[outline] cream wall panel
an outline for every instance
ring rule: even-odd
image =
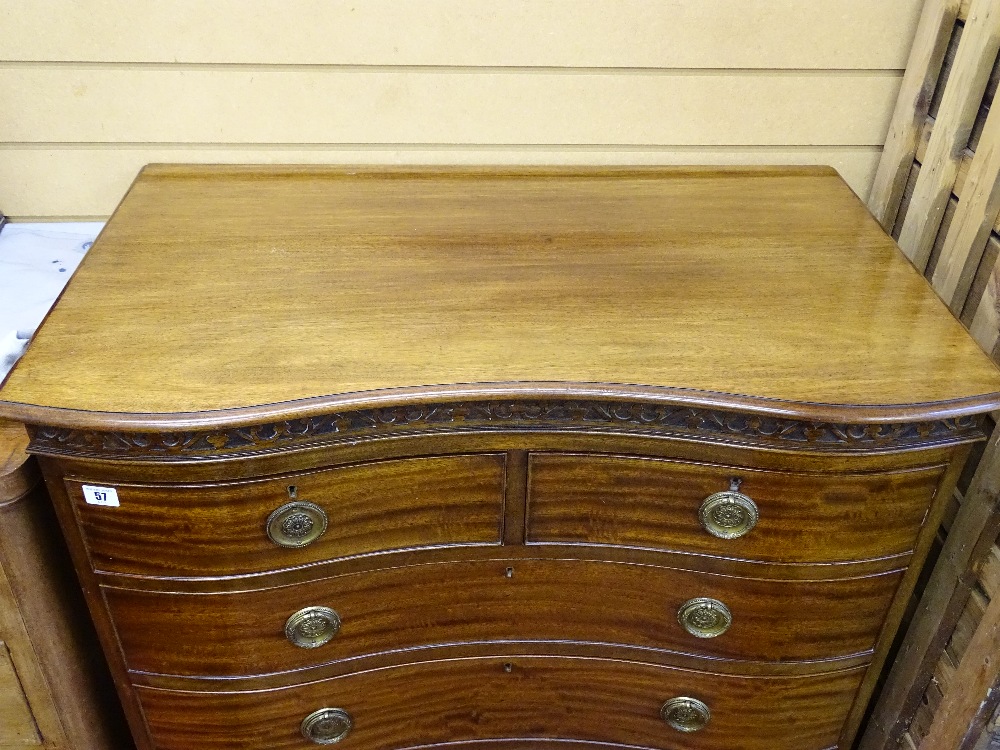
[[[904,68],[922,2],[916,0],[358,0],[6,0],[3,4],[0,60],[308,64],[725,68]]]
[[[0,66],[0,97],[6,113],[0,120],[0,142],[359,143],[754,145],[881,145],[901,77],[893,73],[826,74],[664,73],[575,73],[424,70],[222,68],[29,65]]]
[[[40,214],[62,217],[105,217],[110,214],[141,167],[149,162],[253,163],[514,164],[828,164],[834,166],[863,199],[873,177],[881,150],[874,148],[732,148],[590,149],[556,148],[535,149],[429,148],[246,148],[75,148],[0,148],[0,184],[11,188],[3,208],[16,219],[37,218]]]

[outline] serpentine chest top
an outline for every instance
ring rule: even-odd
[[[1000,407],[1000,375],[836,174],[827,168],[709,169],[372,169],[152,166],[143,170],[0,393],[0,414],[27,423],[140,749],[293,748],[339,743],[346,749],[576,747],[814,750],[849,747],[970,444],[983,438],[983,413]]]

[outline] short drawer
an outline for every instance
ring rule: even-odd
[[[504,454],[475,454],[379,461],[263,480],[209,485],[114,485],[119,505],[113,508],[86,502],[82,480],[66,479],[95,570],[158,576],[218,576],[289,568],[319,561],[390,550],[431,546],[500,544],[504,495]],[[325,528],[321,536],[303,546],[282,547],[268,535],[272,533],[287,542],[300,543]]]
[[[302,732],[304,719],[325,708],[329,722],[312,730],[328,738],[347,731],[339,747],[372,750],[515,738],[534,748],[548,745],[545,740],[565,740],[653,748],[697,747],[702,750],[819,750],[834,746],[865,669],[796,678],[744,678],[602,659],[546,657],[461,658],[369,671],[290,688],[230,693],[188,692],[143,688],[137,690],[157,750],[223,749],[278,750],[316,747]],[[665,702],[680,697],[693,698],[708,707],[709,719],[702,729],[686,734],[668,725],[660,715]],[[696,726],[699,718],[689,708],[686,726]],[[674,711],[670,718],[683,718],[683,712]]]
[[[910,551],[945,468],[940,466],[896,472],[833,475],[769,471],[637,457],[542,453],[530,455],[527,519],[527,542],[611,545],[674,550],[732,558],[789,563],[823,563],[885,557]],[[756,507],[756,526],[739,538],[720,538],[705,530],[699,512],[708,497],[734,488],[733,479],[738,480],[738,492],[751,498]]]
[[[638,653],[654,650],[742,660],[776,661],[819,660],[864,653],[872,649],[901,575],[900,571],[870,577],[814,581],[788,581],[749,579],[632,564],[557,560],[520,560],[429,564],[353,574],[291,586],[239,593],[201,594],[163,593],[107,587],[103,589],[130,668],[142,672],[190,676],[244,676],[293,670],[376,653],[467,644],[550,642],[635,646]],[[322,638],[310,638],[319,628]]]

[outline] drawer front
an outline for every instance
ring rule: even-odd
[[[575,740],[668,749],[681,747],[705,750],[820,750],[834,745],[865,668],[825,675],[794,678],[744,678],[602,659],[546,657],[511,657],[439,661],[370,671],[296,687],[244,693],[203,693],[137,688],[155,746],[159,750],[207,750],[238,747],[247,750],[315,747],[300,731],[304,717],[321,708],[340,708],[349,714],[353,726],[338,747],[377,750],[450,742],[507,738]],[[686,735],[667,725],[659,716],[664,702],[680,696],[698,699],[710,708],[710,722],[701,730]]]
[[[208,594],[167,594],[105,587],[105,595],[130,668],[142,672],[195,676],[240,676],[291,670],[374,653],[442,645],[538,641],[622,645],[732,659],[768,661],[818,660],[862,653],[871,650],[902,572],[861,578],[821,581],[785,581],[748,579],[630,564],[547,560],[522,560],[422,565],[356,574],[285,587],[244,593]],[[729,611],[731,626],[715,637],[699,637],[683,627],[678,613],[687,601],[713,598]],[[286,635],[286,623],[296,612],[312,607],[326,607],[336,613],[323,628],[323,645],[304,647],[292,644],[304,631],[291,627],[291,640]],[[719,606],[698,601],[689,608],[686,624],[697,632],[707,624],[699,616],[718,614]]]
[[[530,456],[527,522],[527,542],[598,544],[677,550],[732,558],[791,563],[821,563],[876,558],[910,551],[944,469],[939,466],[900,472],[830,475],[761,471],[657,459],[569,454],[534,454]],[[751,498],[757,507],[757,524],[743,536],[726,540],[712,535],[700,524],[699,509],[710,495],[729,490],[732,478],[740,479],[739,492]]]
[[[319,561],[387,550],[436,546],[500,543],[504,493],[504,454],[479,454],[381,461],[259,481],[213,485],[167,486],[124,484],[114,486],[120,505],[111,508],[86,502],[81,480],[65,480],[76,510],[95,570],[158,576],[215,576],[283,569]],[[271,514],[292,503],[308,503],[318,507],[326,517],[326,532],[304,547],[281,547],[268,536],[269,517],[294,535],[306,527],[312,534],[322,528],[321,518],[310,508],[305,522],[294,508],[277,517]]]

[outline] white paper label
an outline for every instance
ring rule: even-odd
[[[104,506],[117,507],[120,505],[116,489],[109,487],[100,487],[83,485],[82,488],[86,502],[90,504]]]

